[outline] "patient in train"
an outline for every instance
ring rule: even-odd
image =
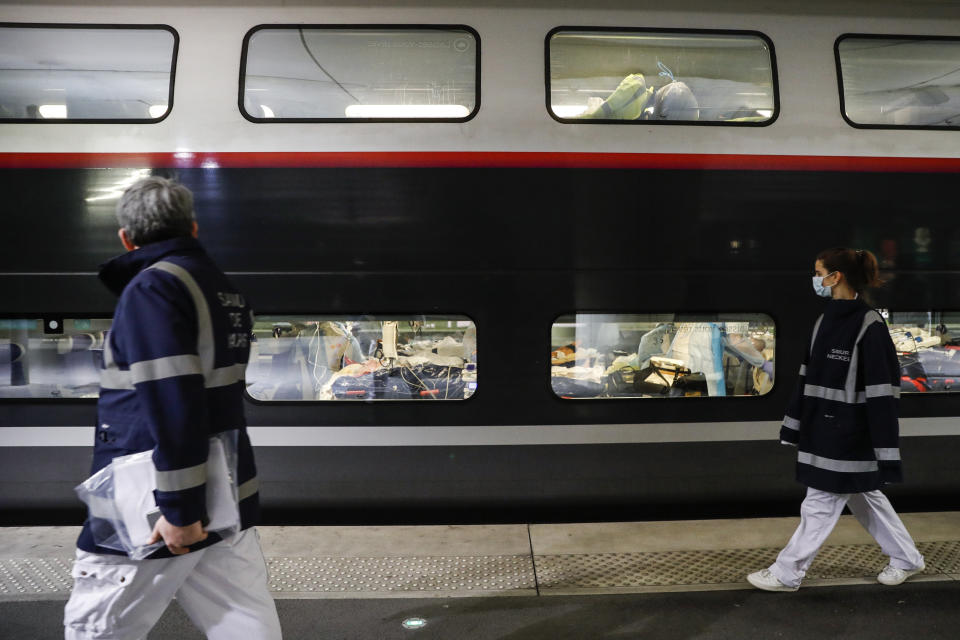
[[[657,120],[674,120],[695,121],[699,119],[700,114],[698,101],[687,84],[675,79],[671,71],[663,63],[658,63],[662,70],[660,75],[667,79],[667,83],[657,89],[653,86],[648,86],[644,76],[640,73],[629,74],[623,79],[610,95],[597,105],[588,106],[587,110],[577,117],[584,119]]]

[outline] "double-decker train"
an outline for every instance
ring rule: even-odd
[[[945,0],[911,7],[895,2],[596,2],[247,2],[151,3],[129,0],[115,4],[0,3],[0,524],[78,523],[82,509],[72,490],[88,473],[96,421],[96,364],[116,299],[96,279],[97,266],[121,251],[113,211],[124,188],[146,174],[174,177],[193,190],[202,243],[257,310],[246,406],[267,520],[287,523],[454,522],[614,519],[792,513],[801,488],[793,482],[793,451],[777,443],[779,424],[821,304],[809,287],[814,255],[828,246],[873,250],[888,282],[871,300],[887,318],[902,364],[901,434],[906,483],[890,489],[900,509],[958,508],[960,424],[960,235],[955,198],[960,158],[960,5]]]

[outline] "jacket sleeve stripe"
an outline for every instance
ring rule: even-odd
[[[134,385],[145,382],[186,375],[202,375],[200,360],[196,355],[188,354],[184,355],[172,356],[132,363],[130,367],[130,374]]]
[[[900,461],[901,459],[899,448],[875,448],[874,451],[878,461]]]
[[[197,465],[180,469],[164,471],[156,470],[157,491],[170,492],[180,491],[205,484],[207,476],[207,464],[205,462]]]
[[[238,501],[241,501],[252,496],[258,492],[259,488],[259,480],[257,476],[254,476],[253,478],[239,485],[238,490]]]
[[[865,390],[866,398],[889,397],[899,398],[901,393],[900,385],[882,384],[876,385],[866,385]]]
[[[115,369],[100,369],[100,386],[105,389],[126,390],[132,390],[134,387],[130,371]]]
[[[244,363],[239,363],[230,366],[213,369],[207,377],[205,383],[206,388],[228,386],[244,379],[247,365]]]
[[[801,424],[800,420],[793,418],[789,416],[784,416],[782,426],[789,429],[797,431],[800,428]]]
[[[808,452],[800,451],[798,454],[798,462],[829,471],[845,473],[857,473],[874,472],[879,470],[879,466],[876,460],[863,461],[837,460],[814,455]]]
[[[165,261],[160,261],[148,268],[164,271],[179,279],[188,290],[193,300],[197,314],[198,326],[198,352],[202,370],[205,376],[214,370],[215,358],[215,347],[211,314],[205,296],[197,283],[190,273],[178,265]]]

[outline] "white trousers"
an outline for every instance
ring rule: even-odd
[[[808,488],[807,495],[801,506],[801,523],[786,546],[769,569],[778,580],[787,586],[799,586],[821,547],[838,521],[846,505],[858,521],[878,543],[885,554],[890,557],[890,564],[898,569],[909,570],[920,568],[924,563],[923,557],[887,498],[879,490],[863,493],[839,494]]]
[[[207,548],[171,558],[134,561],[125,557],[77,551],[73,570],[74,588],[64,611],[65,640],[97,639],[134,640],[145,638],[175,596],[191,620],[212,640],[280,640],[281,630],[275,605],[268,588],[267,570],[257,533],[251,528]]]

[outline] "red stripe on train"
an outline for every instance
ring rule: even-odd
[[[801,171],[910,172],[960,172],[960,158],[935,158],[771,155],[545,152],[179,152],[175,153],[0,153],[0,168],[14,169],[21,168],[199,168],[389,167],[516,168],[672,169],[683,170],[778,170]]]

